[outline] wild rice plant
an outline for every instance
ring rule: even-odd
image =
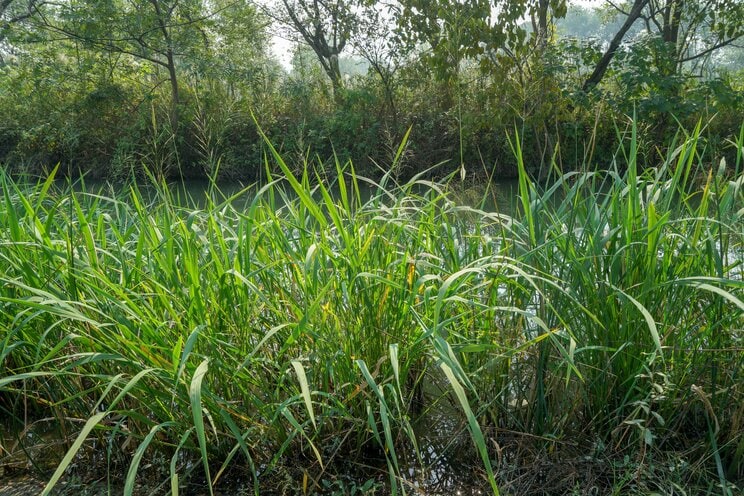
[[[538,272],[552,274],[559,283],[547,279],[520,295],[552,335],[513,366],[521,377],[508,385],[509,392],[518,396],[517,426],[534,433],[559,438],[578,432],[591,433],[599,443],[619,451],[630,445],[640,461],[651,448],[678,449],[702,442],[715,461],[722,486],[726,488],[726,474],[732,478],[742,477],[741,373],[744,356],[741,345],[742,313],[742,209],[743,204],[742,135],[735,141],[736,161],[727,171],[725,162],[706,163],[700,125],[689,134],[682,132],[657,167],[640,171],[637,167],[636,129],[633,124],[618,149],[612,170],[560,175],[547,190],[538,187],[525,175],[518,138],[513,141],[520,172],[521,217],[501,250]]]

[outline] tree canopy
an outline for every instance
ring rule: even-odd
[[[264,0],[260,3],[244,0],[0,0],[0,110],[10,118],[0,125],[0,161],[40,164],[58,160],[86,170],[86,159],[118,174],[154,167],[165,174],[201,174],[222,163],[222,174],[249,177],[260,173],[262,148],[254,118],[284,147],[306,157],[309,150],[325,160],[335,153],[380,165],[392,156],[397,143],[412,125],[404,169],[410,172],[431,162],[452,159],[495,164],[510,153],[503,135],[516,124],[535,142],[533,163],[541,164],[563,146],[578,150],[591,133],[614,133],[610,120],[634,113],[662,137],[673,120],[717,114],[722,129],[735,129],[741,103],[744,3],[740,0],[647,0],[607,1],[594,10],[561,0]],[[287,40],[297,57],[292,67],[284,66],[269,49],[274,36]],[[604,108],[608,117],[597,121],[596,108]]]

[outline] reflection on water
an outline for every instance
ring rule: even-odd
[[[249,205],[263,185],[259,184],[246,184],[238,182],[226,182],[215,185],[205,180],[191,180],[180,182],[167,183],[168,192],[175,203],[182,206],[202,209],[211,205],[218,205],[230,199],[236,208],[241,209]],[[490,184],[480,183],[469,183],[465,185],[453,181],[446,194],[449,200],[454,204],[477,208],[487,212],[499,212],[509,215],[514,211],[517,200],[518,184],[516,180],[501,180]],[[111,183],[103,181],[88,181],[84,183],[76,182],[73,189],[113,197],[129,192],[130,185],[123,183]],[[364,204],[381,192],[380,187],[359,180],[358,184],[360,201]],[[150,184],[141,184],[136,186],[145,199],[155,200],[158,194],[158,188]],[[414,195],[424,194],[431,190],[427,184],[423,183],[411,187],[410,192]],[[336,200],[341,199],[338,186],[331,185],[330,190],[331,196]],[[280,183],[279,187],[287,193],[287,198],[294,198],[289,185]],[[282,204],[283,197],[279,194],[275,198],[278,204]],[[315,199],[323,201],[319,191]],[[348,180],[346,189],[352,194]],[[384,204],[390,202],[383,199]]]
[[[472,444],[465,419],[459,406],[455,404],[445,378],[429,378],[424,387],[425,403],[428,408],[413,426],[419,449],[418,457],[411,451],[406,458],[407,467],[403,471],[411,494],[419,496],[440,496],[451,495],[474,496],[490,493],[489,484],[483,476],[482,467],[473,465]]]
[[[31,423],[27,426],[20,428],[16,425],[11,425],[10,421],[0,423],[0,479],[5,471],[9,471],[34,469],[39,470],[47,470],[54,467],[64,453],[66,443],[61,435],[55,418],[45,418]]]

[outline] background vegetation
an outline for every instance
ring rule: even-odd
[[[159,176],[204,177],[218,171],[219,178],[254,180],[263,175],[263,146],[253,116],[294,168],[309,154],[329,166],[334,153],[343,161],[353,156],[358,170],[373,177],[383,174],[408,127],[412,128],[407,150],[394,173],[406,177],[445,160],[449,168],[514,177],[516,172],[505,135],[516,127],[526,141],[525,161],[532,174],[543,174],[558,149],[562,171],[575,170],[585,163],[607,166],[616,140],[615,122],[633,114],[645,140],[638,145],[641,165],[653,163],[680,123],[690,128],[703,118],[707,153],[713,161],[727,154],[724,139],[737,133],[744,110],[741,37],[744,32],[744,7],[740,1],[658,0],[572,5],[563,0],[371,1],[362,0],[249,2],[188,0],[88,1],[3,0],[0,23],[0,161],[5,167],[37,173],[61,162],[63,174],[88,173],[108,180],[151,172]],[[280,61],[270,49],[272,36],[282,36],[284,56]]]

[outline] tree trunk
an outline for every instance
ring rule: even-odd
[[[173,134],[177,134],[179,123],[179,107],[180,101],[179,88],[176,69],[174,60],[173,51],[169,48],[166,53],[168,71],[171,89],[171,94],[170,119],[171,131]]]
[[[624,24],[616,34],[612,40],[607,50],[596,66],[593,72],[583,85],[583,90],[587,91],[595,87],[603,78],[611,62],[625,35],[631,27],[640,16],[643,9],[648,3],[649,0],[634,0],[633,5]]]
[[[669,0],[663,14],[662,38],[665,45],[665,53],[660,54],[663,58],[660,62],[659,67],[663,75],[668,76],[675,74],[680,67],[678,62],[681,58],[679,39],[679,33],[683,3],[683,0]]]
[[[548,44],[549,30],[548,20],[549,0],[540,0],[538,6],[538,46],[541,51],[544,51]]]
[[[327,73],[332,83],[332,87],[334,100],[338,99],[340,95],[340,91],[343,85],[340,69],[338,55],[334,54],[328,58],[328,66]]]
[[[166,62],[166,67],[168,71],[171,89],[171,97],[170,116],[171,133],[177,134],[179,122],[178,108],[179,104],[179,89],[173,49],[173,45],[168,24],[170,21],[173,8],[165,12],[161,8],[160,0],[149,0],[150,4],[152,5],[157,16],[157,21],[167,48],[165,52]]]

